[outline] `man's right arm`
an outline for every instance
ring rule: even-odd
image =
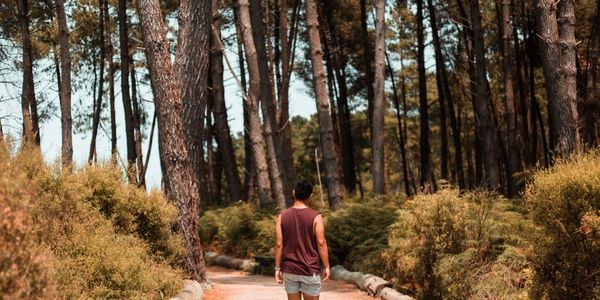
[[[327,243],[325,237],[324,225],[322,216],[319,214],[315,219],[315,231],[318,249],[319,254],[325,268],[323,274],[324,276],[323,281],[325,281],[329,278],[330,272],[330,268],[328,254],[328,250]]]

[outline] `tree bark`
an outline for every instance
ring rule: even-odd
[[[292,138],[292,133],[289,114],[289,87],[292,68],[290,63],[291,49],[292,42],[296,35],[297,31],[292,27],[290,31],[288,28],[288,0],[279,0],[280,5],[279,10],[279,34],[281,42],[281,81],[280,88],[278,92],[279,112],[279,122],[278,126],[280,131],[279,140],[281,151],[281,163],[284,176],[287,188],[285,192],[286,199],[290,200],[291,191],[295,181],[295,173],[293,157]]]
[[[580,150],[580,139],[577,127],[578,118],[576,106],[577,95],[576,90],[576,52],[576,45],[574,27],[575,23],[574,6],[574,0],[565,0],[558,2],[551,0],[536,0],[536,6],[539,42],[546,89],[548,97],[548,109],[551,137],[551,147],[554,156],[561,157]]]
[[[433,183],[430,154],[429,127],[428,101],[427,96],[427,82],[425,66],[424,51],[424,38],[423,15],[423,0],[417,0],[417,42],[418,46],[417,53],[417,63],[419,87],[419,107],[420,129],[420,187],[426,192],[433,192]]]
[[[471,13],[472,39],[475,62],[475,93],[474,106],[476,117],[476,127],[478,127],[478,133],[482,148],[483,162],[487,178],[487,186],[495,191],[501,186],[497,154],[498,145],[496,141],[496,134],[495,127],[490,109],[491,106],[489,96],[489,90],[487,82],[487,75],[483,34],[481,23],[481,15],[479,5],[479,0],[469,0]]]
[[[26,145],[31,146],[37,145],[36,141],[38,133],[34,128],[30,106],[35,96],[35,88],[33,78],[33,61],[30,35],[29,28],[29,9],[27,0],[18,0],[17,3],[18,15],[22,41],[23,80],[22,87],[21,101],[23,120],[24,138],[23,140]]]
[[[335,22],[333,18],[333,9],[330,1],[325,1],[324,5],[325,19],[325,24],[330,32],[333,48],[332,55],[333,68],[339,92],[337,100],[337,105],[341,147],[343,178],[346,191],[353,196],[356,190],[357,179],[354,152],[354,145],[352,136],[351,119],[351,115],[348,103],[348,90],[345,71],[346,63],[342,61],[344,56],[342,52],[342,48],[340,44],[339,33],[335,26]]]
[[[371,130],[372,134],[371,138],[372,142],[371,146],[372,156],[373,186],[373,192],[377,194],[384,194],[386,189],[385,184],[385,170],[384,163],[385,159],[384,150],[384,145],[385,130],[384,126],[385,104],[385,11],[385,0],[375,0],[376,14],[376,26],[375,61],[374,95],[372,109],[373,107],[372,115]]]
[[[367,20],[367,4],[366,0],[360,0],[361,18],[361,37],[363,44],[363,61],[366,78],[367,99],[368,107],[368,121],[371,122],[372,118],[372,113],[373,109],[372,106],[374,98],[374,74],[372,68],[372,51],[369,37],[368,33]]]
[[[133,115],[135,139],[136,160],[137,168],[138,173],[136,174],[137,180],[139,186],[145,186],[144,180],[142,178],[142,172],[144,169],[143,153],[142,144],[141,119],[141,104],[138,100],[137,91],[137,80],[136,76],[135,67],[133,63],[132,58],[130,58],[131,62],[130,66],[131,84],[131,96],[133,108]]]
[[[104,88],[104,71],[106,58],[105,35],[105,11],[104,7],[107,0],[99,0],[98,6],[100,12],[99,16],[100,30],[99,36],[100,42],[100,61],[99,74],[98,97],[95,101],[95,105],[93,109],[92,132],[89,152],[88,157],[88,163],[91,164],[93,160],[96,155],[96,143],[101,114]]]
[[[461,135],[454,106],[454,100],[449,88],[448,76],[445,64],[439,36],[435,8],[432,0],[428,0],[428,8],[430,19],[431,28],[436,61],[436,69],[439,76],[438,93],[444,101],[440,101],[440,113],[442,149],[442,167],[445,161],[444,157],[448,151],[445,145],[446,150],[443,149],[445,144],[447,145],[447,138],[444,137],[446,130],[445,120],[446,110],[449,116],[453,142],[455,152],[454,163],[455,174],[457,179],[459,188],[464,190],[465,186],[465,181],[463,167]],[[442,178],[444,178],[445,172],[442,168]]]
[[[586,91],[583,106],[583,140],[585,145],[589,148],[597,146],[599,137],[598,126],[598,118],[600,115],[600,105],[596,90],[598,75],[598,59],[600,55],[600,1],[598,1],[594,27],[593,27],[590,40],[591,44],[591,48],[588,55],[587,62]]]
[[[130,95],[129,90],[129,66],[130,60],[128,36],[127,13],[126,11],[127,7],[126,0],[119,0],[118,19],[119,19],[120,51],[121,65],[120,63],[121,81],[121,92],[124,109],[125,128],[126,134],[127,154],[128,168],[127,173],[130,181],[135,181],[136,177],[131,175],[137,174],[136,167],[135,135],[134,130],[134,120]]]
[[[59,32],[60,54],[61,76],[60,104],[61,110],[62,144],[61,149],[62,163],[66,168],[72,164],[73,149],[72,140],[72,128],[71,105],[71,59],[68,28],[67,23],[63,0],[55,0]]]
[[[329,206],[333,210],[339,209],[343,206],[342,197],[342,193],[339,180],[338,169],[339,163],[336,154],[333,133],[333,125],[329,113],[329,105],[326,93],[325,77],[323,63],[323,54],[320,41],[317,14],[317,5],[314,0],[307,0],[306,5],[306,23],[307,23],[312,67],[313,83],[317,100],[317,111],[321,144],[321,148],[324,158],[325,175],[327,188]]]
[[[185,0],[180,2],[178,18],[180,27],[178,32],[176,56],[174,66],[175,71],[181,84],[181,92],[183,107],[183,116],[185,139],[190,160],[196,176],[202,199],[208,199],[208,185],[205,168],[203,144],[203,127],[207,102],[209,95],[208,89],[209,53],[209,43],[211,31],[211,1],[199,1]]]
[[[169,46],[164,30],[164,25],[158,0],[138,0],[137,5],[150,75],[159,125],[159,141],[164,164],[165,173],[163,175],[166,195],[176,203],[179,209],[179,229],[182,233],[187,253],[185,260],[186,271],[191,278],[201,283],[207,282],[204,260],[199,235],[199,197],[194,173],[188,157],[183,129],[182,114],[182,104],[179,83],[170,61]]]
[[[264,151],[264,147],[265,141],[262,133],[259,115],[259,107],[260,85],[259,64],[251,27],[248,0],[238,0],[240,25],[244,44],[250,79],[250,89],[244,100],[248,109],[249,114],[250,136],[254,161],[256,167],[260,204],[267,204],[272,203],[271,182],[269,176],[269,168]]]
[[[503,54],[502,58],[503,68],[503,79],[504,97],[505,119],[507,128],[508,156],[508,161],[506,165],[507,169],[507,196],[512,197],[516,195],[517,191],[516,181],[514,175],[520,170],[519,148],[517,138],[516,120],[514,99],[513,82],[513,59],[511,43],[512,37],[512,31],[510,27],[510,0],[502,0],[502,17],[501,21],[502,35],[502,46]]]
[[[264,139],[266,144],[267,155],[272,192],[277,204],[281,207],[286,207],[286,196],[284,192],[283,176],[281,172],[280,153],[278,145],[278,128],[276,120],[276,111],[273,82],[269,70],[268,64],[270,60],[267,56],[265,41],[265,33],[263,27],[262,0],[253,0],[250,5],[251,28],[258,61],[258,71],[260,83],[260,104],[263,122]]]
[[[213,15],[212,25],[214,29],[212,31],[210,65],[210,70],[212,85],[211,96],[214,106],[213,112],[214,114],[217,137],[220,152],[223,157],[223,162],[228,185],[229,201],[236,202],[242,199],[240,180],[228,123],[227,110],[225,103],[223,80],[223,49],[221,49],[216,41],[221,39],[221,22],[219,12],[219,1],[212,0],[212,17]]]

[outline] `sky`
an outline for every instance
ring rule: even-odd
[[[5,134],[9,135],[18,141],[22,132],[22,116],[20,104],[22,73],[18,71],[4,74],[0,72],[0,116]],[[53,115],[41,125],[41,149],[46,162],[51,163],[60,158],[61,146],[61,135],[60,112],[58,108]],[[225,62],[225,98],[230,128],[233,134],[243,131],[243,109],[240,90]],[[304,82],[292,75],[290,89],[290,116],[298,115],[307,117],[316,112],[316,101],[310,97]],[[55,79],[48,74],[53,73],[40,71],[52,65],[50,60],[46,59],[38,61],[34,70],[36,95],[45,97],[44,103],[50,103],[57,108],[59,107],[58,93]],[[118,72],[115,81],[117,92],[115,96],[117,128],[118,149],[120,164],[126,161],[126,146],[123,111],[123,106],[119,90],[119,77]],[[156,129],[146,176],[146,181],[149,188],[160,188],[161,176],[158,148],[158,133]],[[86,164],[90,145],[91,133],[73,134],[73,160],[79,167]],[[97,150],[99,162],[110,159],[110,126],[105,122],[99,132],[97,142]],[[149,86],[140,86],[140,96],[144,105],[147,115],[152,117],[154,107],[152,94]],[[90,91],[74,90],[71,104],[75,105],[81,101],[91,102]],[[226,53],[235,70],[239,70],[238,65],[236,49],[226,49]],[[18,61],[22,58],[20,50],[9,55],[9,60]],[[148,147],[149,137],[143,140],[144,157]],[[149,117],[145,135],[149,134],[151,121]],[[102,115],[107,116],[109,110],[104,110]],[[74,72],[71,76],[78,76]]]

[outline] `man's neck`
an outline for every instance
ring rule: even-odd
[[[295,208],[306,208],[308,207],[305,202],[301,201],[296,199],[292,207]]]

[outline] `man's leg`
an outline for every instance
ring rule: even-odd
[[[303,299],[306,300],[319,300],[319,296],[318,295],[316,296],[312,296],[302,293]],[[289,296],[288,299],[290,299]],[[300,299],[299,297],[298,299]]]
[[[287,294],[288,300],[301,300],[301,293],[299,292],[295,293],[290,294],[290,293]],[[305,299],[307,299],[306,297]]]

